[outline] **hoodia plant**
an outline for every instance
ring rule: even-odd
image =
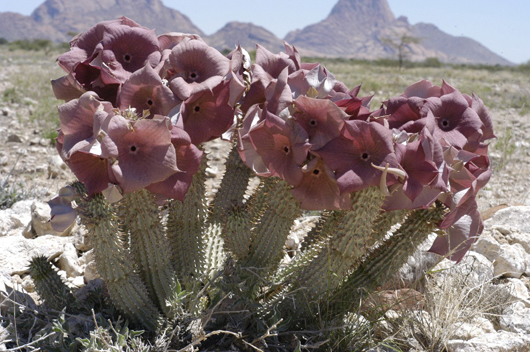
[[[53,225],[58,229],[67,227],[77,218],[86,226],[95,254],[98,272],[104,280],[112,303],[132,322],[154,331],[170,323],[183,325],[185,330],[199,321],[203,333],[217,329],[233,332],[232,342],[262,348],[268,344],[293,343],[276,331],[312,331],[311,321],[328,326],[343,325],[364,296],[387,282],[430,233],[439,233],[430,250],[458,262],[483,229],[475,197],[491,176],[487,140],[494,138],[491,119],[481,99],[462,93],[444,81],[440,87],[424,80],[416,82],[375,110],[369,108],[371,97],[359,97],[360,86],[350,90],[319,63],[303,63],[295,47],[285,44],[285,53],[274,54],[258,45],[254,64],[240,46],[225,57],[194,34],[170,33],[158,36],[126,17],[99,24],[72,39],[70,51],[57,58],[67,75],[51,82],[57,98],[66,101],[59,107],[60,129],[56,150],[80,181],[64,188],[51,202]],[[204,144],[219,137],[232,147],[225,161],[226,171],[213,197],[207,196],[205,183],[208,164]],[[294,222],[310,212],[319,219],[304,237],[299,249],[286,261],[285,244]],[[258,177],[260,186],[250,187],[251,179]]]

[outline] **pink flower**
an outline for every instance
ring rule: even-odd
[[[165,198],[177,199],[183,201],[191,184],[193,176],[199,169],[203,152],[191,143],[189,135],[183,130],[175,126],[171,130],[171,141],[176,151],[176,161],[179,171],[160,182],[154,183],[146,187],[150,192],[161,195]]]
[[[157,116],[149,120],[129,121],[117,114],[109,123],[108,134],[102,141],[102,149],[110,158],[116,160],[111,165],[111,171],[124,193],[130,193],[148,186],[153,183],[162,181],[179,171],[176,162],[176,152],[171,140],[171,126],[169,120],[165,117]]]
[[[51,209],[50,216],[51,214],[50,222],[53,229],[58,232],[63,232],[68,228],[74,223],[77,216],[77,211],[72,208],[72,202],[76,196],[75,190],[71,186],[67,186],[59,189],[59,195],[47,202]]]
[[[382,172],[371,165],[383,167],[387,165],[391,168],[399,168],[399,164],[395,155],[393,145],[392,132],[378,123],[355,120],[350,120],[345,122],[344,126],[339,137],[331,140],[324,147],[314,152],[318,155],[321,156],[327,166],[335,171],[338,185],[342,193],[348,193],[360,190],[370,186],[378,186]]]
[[[250,140],[256,151],[261,157],[264,163],[273,175],[283,178],[292,185],[297,186],[302,180],[303,176],[301,168],[307,157],[310,146],[307,142],[307,133],[296,123],[289,124],[275,115],[264,110],[264,120],[250,130],[249,134]]]
[[[213,79],[218,83],[212,84],[206,84],[210,87],[219,83],[222,78],[229,73],[230,67],[230,61],[214,48],[207,45],[204,41],[200,40],[185,39],[174,47],[169,57],[170,87],[177,97],[182,100],[188,99],[194,90],[200,90],[200,85]]]
[[[422,108],[422,113],[425,117],[430,110],[435,118],[435,127],[433,135],[436,139],[444,139],[450,144],[461,150],[469,139],[478,140],[482,137],[481,129],[483,125],[476,111],[469,107],[468,102],[460,92],[455,91],[449,94],[443,95],[439,98],[432,98],[425,103]]]
[[[178,123],[190,136],[192,143],[196,145],[210,140],[219,137],[231,127],[233,122],[234,109],[229,103],[230,92],[229,91],[229,82],[223,81],[212,89],[198,86],[196,90],[192,92],[190,96],[182,105],[180,112],[181,115]]]
[[[294,196],[300,203],[302,209],[309,210],[334,210],[349,209],[351,206],[350,198],[348,193],[341,194],[333,172],[319,157],[315,157],[306,165],[302,168],[303,176],[302,180],[299,185],[293,188],[292,192]]]
[[[163,84],[160,77],[150,65],[146,65],[132,74],[128,80],[121,86],[118,96],[118,106],[122,111],[132,107],[135,108],[138,115],[141,117],[144,111],[149,111],[149,118],[158,115],[168,116],[172,108],[180,103],[169,88]]]
[[[294,102],[296,109],[293,117],[307,133],[313,150],[319,149],[331,140],[339,136],[341,130],[348,115],[330,100],[309,98],[304,96],[299,96]]]
[[[132,73],[147,65],[154,67],[160,62],[161,54],[157,36],[154,31],[143,27],[135,27],[115,25],[111,25],[106,28],[103,36],[101,58],[101,75],[102,81],[106,84],[120,84],[126,81]]]

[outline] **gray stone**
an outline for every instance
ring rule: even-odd
[[[493,224],[502,225],[507,225],[516,228],[523,233],[530,233],[530,206],[512,206],[497,211],[493,216],[493,217],[485,222],[485,225]]]
[[[59,256],[57,260],[57,264],[58,268],[65,271],[68,277],[73,277],[82,276],[83,271],[79,264],[76,249],[72,243],[67,243],[64,247],[63,253]]]
[[[31,221],[30,208],[34,200],[24,200],[16,203],[9,209],[0,210],[0,236],[6,236],[13,235],[19,233],[21,229],[25,226]]]
[[[7,138],[7,142],[20,143],[24,142],[23,141],[22,137],[16,134],[9,134]]]
[[[64,236],[69,236],[75,224],[74,222],[69,228],[62,232],[58,232],[53,229],[50,222],[51,214],[50,216],[51,209],[48,204],[40,201],[35,201],[31,206],[31,221],[30,226],[28,230],[24,232],[24,236],[28,238],[40,237],[45,235]]]
[[[452,339],[469,340],[476,337],[489,333],[495,333],[495,329],[493,325],[489,320],[485,318],[480,316],[475,316],[471,322],[467,322],[459,324],[458,325],[453,335],[452,334]]]
[[[526,252],[530,254],[530,233],[524,233],[517,231],[516,231],[507,235],[506,237],[510,244],[514,244],[516,243],[520,244],[524,248]]]
[[[516,333],[522,333],[530,335],[530,308],[527,308],[523,302],[515,302],[505,309],[504,314],[500,318],[499,322],[502,329],[508,331]]]
[[[500,248],[500,244],[492,235],[490,231],[484,231],[484,232],[473,245],[471,249],[485,256],[489,261],[494,262],[499,255],[501,250]]]
[[[494,264],[494,274],[496,277],[501,276],[517,278],[521,277],[527,270],[528,255],[520,244],[517,243],[512,245],[504,244],[500,246],[500,251],[499,256],[495,259]]]
[[[29,239],[25,238],[21,235],[16,236],[0,237],[0,268],[11,275],[16,274],[23,274],[28,272],[28,267],[30,259],[37,255],[43,255],[49,258],[59,257],[63,252],[65,244],[71,243],[72,239],[68,237],[60,237],[49,235],[42,236],[34,239]]]
[[[530,295],[527,287],[522,280],[513,278],[508,278],[506,283],[499,285],[505,287],[509,293],[511,302],[521,302],[525,304],[525,306],[530,308]]]
[[[466,341],[458,339],[448,341],[446,345],[448,352],[530,352],[530,336],[526,334],[516,333],[504,331],[500,331],[495,333],[489,333],[481,335]]]

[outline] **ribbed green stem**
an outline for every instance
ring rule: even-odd
[[[71,304],[76,300],[69,289],[61,279],[58,273],[53,269],[53,265],[43,256],[36,256],[31,259],[29,265],[29,271],[35,286],[36,291],[44,302],[46,306],[59,311],[66,307],[68,312],[71,309]]]
[[[182,201],[175,200],[170,203],[167,224],[167,236],[170,242],[173,252],[172,258],[174,268],[181,283],[189,290],[204,273],[206,269],[206,247],[205,224],[207,212],[206,208],[205,185],[206,176],[205,172],[207,165],[207,156],[203,155],[202,162],[199,171],[193,176],[193,180],[184,200]]]
[[[373,227],[373,237],[380,239],[384,239],[393,226],[402,223],[402,222],[406,216],[411,211],[407,210],[393,210],[395,211],[384,212],[379,215],[375,221]]]
[[[84,221],[93,244],[96,262],[96,267],[100,276],[105,280],[111,299],[117,307],[131,319],[144,325],[148,330],[156,330],[159,325],[160,313],[150,298],[146,288],[140,277],[134,271],[134,265],[131,259],[131,255],[127,248],[124,238],[119,232],[117,219],[112,208],[101,194],[97,194],[87,201],[81,200],[79,206],[82,211]]]
[[[262,210],[258,213],[254,210],[250,212],[252,225],[251,233],[252,237],[249,254],[247,258],[240,264],[244,267],[269,268],[268,272],[272,272],[279,264],[285,253],[284,249],[286,240],[294,221],[301,214],[299,203],[292,195],[290,186],[286,181],[273,177],[263,179],[263,183],[257,191],[264,197],[259,196],[255,198],[260,201],[251,204],[251,207],[255,204]],[[263,204],[261,201],[263,197]]]
[[[247,189],[252,172],[242,161],[237,150],[237,147],[233,146],[225,162],[226,170],[218,190],[215,195],[209,209],[209,222],[224,224],[227,220],[226,215],[229,210],[243,206],[244,196]]]
[[[248,245],[246,215],[242,213],[245,193],[247,189],[252,172],[243,162],[240,157],[235,144],[229,153],[225,163],[226,169],[222,180],[209,208],[208,229],[206,233],[207,239],[206,253],[208,258],[207,267],[208,271],[212,273],[218,270],[223,266],[226,256],[226,252],[232,253],[235,257],[242,257],[244,254],[244,248]],[[230,228],[225,232],[225,227],[230,219]],[[233,236],[236,230],[236,237]]]
[[[225,248],[230,252],[235,259],[240,261],[246,258],[249,254],[251,239],[251,231],[250,233],[251,224],[248,213],[244,207],[237,207],[227,212],[227,218],[224,230],[222,234],[224,241]]]
[[[330,220],[331,217],[342,217],[345,213],[342,211],[332,211],[324,210],[321,214],[316,224],[308,233],[303,240],[300,245],[300,250],[303,252],[314,244],[321,243],[325,238],[324,233],[329,233],[329,230],[324,230],[324,226],[329,226],[333,223]]]
[[[436,227],[437,222],[441,220],[444,215],[445,210],[443,205],[437,203],[436,208],[416,210],[408,216],[399,229],[388,239],[384,241],[371,253],[367,257],[355,272],[351,274],[345,283],[343,290],[353,292],[360,290],[372,291],[378,287],[386,283],[402,266],[406,262],[408,258]]]
[[[345,276],[359,264],[362,257],[380,238],[373,237],[373,225],[380,211],[384,197],[376,186],[365,189],[351,194],[352,209],[347,211],[336,211],[326,217],[326,222],[321,225],[321,238],[328,238],[327,246],[319,245],[320,250],[314,254],[314,259],[304,267],[296,277],[298,281],[297,286],[307,288],[306,294],[311,298],[321,297],[326,292],[332,292],[340,286]],[[307,250],[315,251],[312,245]]]
[[[152,194],[143,188],[142,190],[126,195],[120,203],[120,218],[124,227],[130,233],[130,247],[131,253],[137,265],[139,274],[147,287],[152,299],[156,301],[163,312],[167,314],[170,310],[168,303],[174,295],[177,284],[177,279],[171,263],[171,249],[165,234],[165,230],[161,220],[159,209]]]

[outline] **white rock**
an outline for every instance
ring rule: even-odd
[[[35,292],[35,285],[30,275],[26,275],[22,280],[21,285],[28,293],[32,293]]]
[[[86,252],[90,250],[92,247],[88,240],[87,231],[85,227],[77,224],[73,227],[71,234],[73,235],[74,239],[74,244],[77,250],[82,252]]]
[[[478,237],[477,241],[472,245],[471,249],[485,256],[489,261],[494,262],[499,255],[501,250],[500,247],[500,243],[493,237],[489,231],[487,232],[485,231],[482,235]]]
[[[480,316],[475,316],[472,321],[460,324],[457,327],[452,337],[454,339],[469,340],[471,339],[487,333],[494,333],[495,329],[493,325],[489,320],[485,318]]]
[[[85,282],[89,282],[92,280],[99,279],[100,277],[96,267],[96,262],[94,261],[90,261],[86,266],[84,272],[84,276]]]
[[[483,255],[470,249],[458,264],[448,259],[443,260],[432,269],[434,271],[439,271],[439,280],[444,280],[444,277],[455,275],[466,277],[467,282],[469,287],[477,286],[485,283],[493,279],[494,275],[494,265]]]
[[[523,302],[516,302],[505,309],[504,313],[500,318],[499,322],[502,329],[511,332],[528,334],[530,337],[530,308],[527,308]]]
[[[63,253],[58,257],[57,265],[60,269],[65,271],[68,277],[76,277],[82,275],[82,270],[78,262],[78,258],[76,250],[72,243],[67,243],[64,247]]]
[[[527,267],[528,255],[520,244],[517,243],[512,245],[508,244],[501,244],[499,256],[495,259],[494,264],[494,274],[496,277],[501,276],[517,278],[521,277],[523,273],[527,272]]]
[[[84,286],[85,282],[84,281],[84,277],[82,276],[79,276],[72,278],[71,282],[72,286],[76,288],[80,288],[80,287]]]
[[[63,236],[69,236],[75,224],[75,223],[63,232],[58,232],[53,229],[50,222],[51,214],[50,216],[51,209],[47,203],[39,201],[34,201],[31,207],[31,223],[30,228],[23,234],[28,238],[32,238],[46,235]]]
[[[78,264],[81,266],[85,266],[92,261],[96,260],[95,259],[95,257],[94,250],[92,249],[84,253],[83,254],[78,260]]]
[[[530,307],[530,295],[528,289],[524,283],[524,282],[519,279],[512,278],[508,278],[506,283],[499,285],[506,287],[510,295],[512,301],[516,301],[523,302],[525,306]]]
[[[30,259],[37,255],[43,255],[47,257],[58,257],[64,250],[64,244],[71,243],[72,239],[68,237],[60,237],[48,235],[43,236],[33,239],[28,239],[18,234],[17,236],[0,237],[0,268],[11,275],[18,273],[24,273],[28,272],[28,267]]]
[[[448,352],[530,352],[530,336],[526,334],[514,333],[512,332],[500,331],[495,333],[488,333],[474,338],[470,340],[451,340],[446,344]]]
[[[517,231],[516,231],[507,235],[506,237],[510,244],[514,244],[516,243],[520,244],[524,248],[526,252],[530,254],[530,233],[524,233]]]
[[[9,209],[0,210],[0,236],[6,236],[13,235],[19,232],[21,228],[25,227],[31,220],[30,209],[33,200],[27,200],[23,201],[20,201],[16,203]]]
[[[473,251],[469,251],[464,257],[461,262],[455,265],[454,269],[460,271],[463,275],[467,276],[468,280],[472,280],[469,286],[479,285],[484,283],[493,279],[494,275],[494,266],[492,262],[488,260],[485,256],[477,252]]]
[[[528,220],[530,217],[530,206],[512,206],[497,211],[492,218],[487,220],[484,225],[496,224],[500,224],[509,226],[513,227],[517,229],[523,233],[530,233],[530,221]]]

